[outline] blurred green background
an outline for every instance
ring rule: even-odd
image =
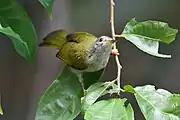
[[[44,91],[52,82],[63,68],[64,64],[55,57],[56,50],[45,48],[39,48],[35,63],[31,64],[18,55],[13,48],[11,41],[5,36],[0,35],[0,41],[0,74],[0,89],[2,96],[2,102],[5,114],[3,117],[4,120],[34,120],[35,112],[37,104],[41,95]],[[57,0],[54,2],[52,21],[48,16],[46,11],[37,0],[18,0],[19,3],[22,4],[31,18],[35,26],[38,36],[39,42],[48,33],[54,30],[61,28],[65,29],[71,32],[76,31],[86,31],[94,34],[98,36],[105,35],[110,35],[109,14],[109,0]],[[160,52],[170,54],[172,55],[172,59],[167,59],[157,58],[146,54],[137,49],[134,45],[124,40],[119,41],[118,46],[120,53],[120,59],[123,66],[122,73],[122,85],[130,84],[134,86],[139,85],[150,84],[155,85],[159,88],[163,88],[176,93],[180,92],[180,46],[180,34],[178,34],[176,41],[169,45],[160,44]],[[151,20],[157,20],[167,22],[172,27],[180,30],[180,0],[115,0],[116,4],[116,18],[115,23],[116,29],[116,33],[121,33],[126,23],[135,16],[138,21]],[[116,72],[115,60],[111,58],[104,77],[104,80],[110,80],[115,78]],[[128,96],[133,104],[136,120],[144,120],[133,98]]]

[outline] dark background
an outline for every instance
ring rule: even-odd
[[[2,102],[5,114],[3,120],[34,120],[35,112],[40,96],[44,91],[52,82],[63,68],[64,64],[55,57],[56,51],[52,49],[44,48],[38,49],[38,52],[35,63],[31,64],[18,55],[15,51],[10,40],[4,36],[0,36],[0,86],[0,91],[2,95]],[[76,31],[86,31],[94,34],[98,36],[105,35],[110,35],[109,14],[109,0],[56,0],[53,9],[53,19],[50,20],[45,9],[40,4],[37,0],[19,0],[26,10],[34,23],[38,36],[39,42],[48,33],[56,29],[63,28],[71,32]],[[172,55],[172,59],[167,59],[157,58],[146,54],[137,49],[135,46],[127,41],[123,40],[118,43],[118,47],[120,51],[120,59],[123,66],[122,73],[122,86],[126,84],[130,84],[134,86],[138,85],[151,84],[155,85],[159,88],[163,88],[176,93],[180,92],[179,82],[180,74],[180,34],[178,34],[176,41],[169,45],[160,44],[160,52],[170,54]],[[148,19],[168,22],[170,26],[180,30],[180,0],[115,0],[116,4],[116,32],[121,33],[126,23],[135,16],[138,21],[143,21]],[[106,69],[104,80],[110,80],[114,78],[116,74],[116,67],[113,57]],[[143,120],[143,118],[133,99],[129,99],[135,109],[135,115],[137,120]]]

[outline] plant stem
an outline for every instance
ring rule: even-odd
[[[116,37],[114,25],[114,7],[115,5],[114,0],[110,0],[110,21],[111,29],[112,37],[115,41],[116,38],[114,37]],[[120,79],[121,75],[121,71],[122,67],[117,54],[116,56],[115,54],[115,58],[117,66],[117,79],[116,77],[117,84],[119,89],[121,89],[121,81],[120,83],[121,77]],[[118,49],[116,47],[116,43],[114,43],[113,49]]]

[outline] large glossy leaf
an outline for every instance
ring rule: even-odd
[[[139,106],[146,119],[147,120],[180,120],[180,95],[176,94],[172,94],[169,92],[163,89],[158,89],[156,90],[154,86],[150,85],[145,85],[147,86],[136,87],[135,89],[136,93],[134,94],[138,103]]]
[[[88,88],[85,96],[82,100],[82,110],[85,111],[90,107],[88,106],[91,106],[97,99],[103,95],[108,93],[108,90],[107,89],[113,85],[111,84],[115,84],[110,82],[107,83],[100,82],[96,83],[92,85]]]
[[[103,100],[98,102],[91,106],[90,107],[86,112],[85,115],[85,120],[134,120],[134,113],[132,108],[130,104],[126,107],[124,105],[124,101],[125,103],[126,99],[111,99],[109,100]]]
[[[47,10],[50,17],[52,17],[52,9],[54,1],[55,0],[39,0],[39,1]]]
[[[31,21],[25,11],[16,1],[17,0],[1,0],[0,3],[0,24],[1,24],[0,28],[0,32],[4,34],[9,36],[11,38],[15,48],[18,53],[29,60],[33,60],[35,56],[37,47],[37,39],[35,30]]]
[[[147,53],[158,57],[169,58],[172,56],[168,55],[160,54],[158,53],[159,47],[159,42],[162,42],[168,44],[174,41],[178,30],[174,29],[169,27],[167,23],[156,21],[150,21],[138,22],[134,19],[130,20],[125,27],[123,32],[122,35],[124,37],[131,42],[137,47],[141,50]]]
[[[41,98],[40,100],[36,114],[36,120],[73,120],[79,113],[81,109],[81,98],[83,93],[81,85],[78,80],[77,76],[73,73],[72,73],[70,69],[66,66],[62,73],[61,74],[52,84],[47,90]]]

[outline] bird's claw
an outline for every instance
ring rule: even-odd
[[[114,55],[119,55],[119,53],[118,49],[112,49],[112,50],[111,54]]]

